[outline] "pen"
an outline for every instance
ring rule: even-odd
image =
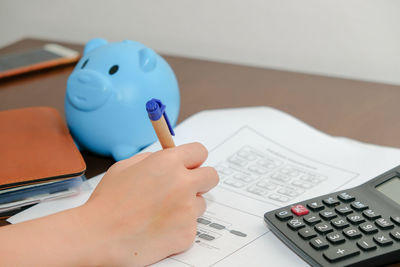
[[[175,147],[175,144],[172,138],[175,134],[171,126],[166,113],[165,110],[166,107],[160,100],[153,98],[146,103],[146,109],[151,122],[158,138],[163,149]]]

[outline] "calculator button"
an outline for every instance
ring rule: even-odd
[[[345,192],[344,192],[340,194],[339,193],[338,197],[341,201],[346,202],[350,202],[355,200],[355,197]]]
[[[321,234],[326,234],[333,231],[333,229],[330,225],[330,224],[323,222],[324,223],[320,223],[314,226],[315,230]]]
[[[346,217],[349,222],[353,224],[359,224],[365,222],[365,220],[361,215],[355,214],[351,214]]]
[[[359,225],[360,230],[364,233],[367,234],[372,234],[378,232],[378,230],[374,224],[369,222],[365,222],[367,223],[363,223]]]
[[[355,201],[351,203],[351,207],[356,210],[358,211],[362,211],[363,210],[368,209],[368,205],[366,205],[366,204],[359,201]]]
[[[391,237],[397,241],[400,241],[400,230],[394,230],[390,232]]]
[[[314,249],[319,250],[325,249],[329,247],[329,245],[327,241],[322,238],[318,237],[313,239],[310,241],[310,244]]]
[[[333,233],[328,233],[326,237],[328,241],[329,241],[333,244],[339,244],[345,242],[345,238],[344,237],[341,233],[337,232],[331,232]]]
[[[362,239],[357,242],[358,247],[364,251],[369,251],[373,250],[377,248],[375,244],[373,242],[366,239]]]
[[[313,211],[319,211],[324,209],[324,208],[323,204],[317,201],[313,201],[315,202],[308,203],[307,206],[307,207]]]
[[[338,229],[342,229],[348,227],[349,225],[349,224],[345,219],[341,218],[336,218],[332,220],[331,223],[334,227]]]
[[[323,253],[324,257],[330,261],[333,262],[339,261],[343,259],[358,255],[360,252],[358,249],[350,244],[346,245],[343,245],[339,247],[333,247]]]
[[[400,216],[392,216],[390,217],[392,221],[398,225],[400,225]]]
[[[340,203],[337,199],[333,197],[329,197],[329,198],[323,200],[322,202],[326,205],[330,207],[332,207],[340,204]]]
[[[303,218],[303,219],[307,224],[312,226],[313,225],[317,224],[317,223],[321,222],[321,219],[318,217],[314,215],[308,215],[304,217]]]
[[[370,220],[374,220],[381,217],[381,215],[370,209],[366,209],[368,210],[364,210],[363,213],[364,217],[365,217]]]
[[[294,217],[293,216],[288,210],[281,210],[277,212],[276,211],[275,215],[278,219],[282,221],[286,221]]]
[[[379,234],[373,237],[373,238],[376,243],[381,246],[385,246],[390,245],[394,242],[386,235],[384,234]]]
[[[289,219],[288,223],[287,223],[289,227],[293,230],[297,230],[302,228],[306,226],[305,225],[300,219],[295,218],[290,220]]]
[[[330,220],[338,216],[337,215],[337,214],[331,210],[326,210],[328,211],[322,211],[319,213],[321,217],[325,220]]]
[[[375,220],[375,224],[380,228],[386,230],[386,229],[390,229],[394,227],[393,223],[392,223],[388,220],[384,218],[379,218]]]
[[[358,229],[353,227],[350,227],[343,230],[344,235],[350,239],[355,239],[361,237],[361,233]]]
[[[317,233],[312,229],[307,227],[307,228],[300,229],[298,233],[300,237],[304,239],[304,240],[308,240],[312,238],[317,236]]]
[[[351,213],[354,211],[347,205],[340,205],[335,208],[336,212],[342,215],[346,215]]]
[[[300,205],[296,205],[292,207],[291,208],[292,213],[296,214],[294,215],[300,216],[307,215],[309,212],[309,210],[302,205],[298,204]]]

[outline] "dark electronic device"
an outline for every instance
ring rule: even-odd
[[[303,201],[296,204],[265,213],[264,219],[270,229],[290,248],[312,266],[378,266],[393,263],[400,262],[400,166],[399,166],[359,186]]]
[[[73,63],[78,61],[79,57],[79,52],[63,46],[56,44],[46,44],[42,47],[33,49],[14,53],[0,55],[0,79],[3,78],[37,70]]]

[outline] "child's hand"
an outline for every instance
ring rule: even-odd
[[[37,219],[0,228],[0,266],[143,266],[156,262],[170,255],[187,249],[193,241],[196,233],[196,220],[205,210],[205,200],[200,196],[218,183],[218,176],[215,170],[209,167],[199,167],[207,158],[207,150],[200,144],[194,143],[153,153],[145,153],[114,164],[105,175],[86,204],[82,206]]]
[[[218,184],[218,175],[214,168],[208,167],[198,167],[207,159],[207,150],[200,143],[193,143],[153,153],[141,154],[115,164],[110,168],[86,204],[79,209],[83,223],[87,229],[87,234],[86,238],[95,240],[93,258],[97,257],[100,265],[121,265],[138,266],[147,265],[158,261],[172,254],[180,252],[190,247],[196,235],[196,219],[204,212],[206,207],[204,198],[200,196]]]

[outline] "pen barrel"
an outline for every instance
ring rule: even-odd
[[[152,124],[158,138],[163,149],[175,147],[175,144],[173,140],[169,129],[165,119],[163,115],[159,120],[155,121],[150,120]]]

